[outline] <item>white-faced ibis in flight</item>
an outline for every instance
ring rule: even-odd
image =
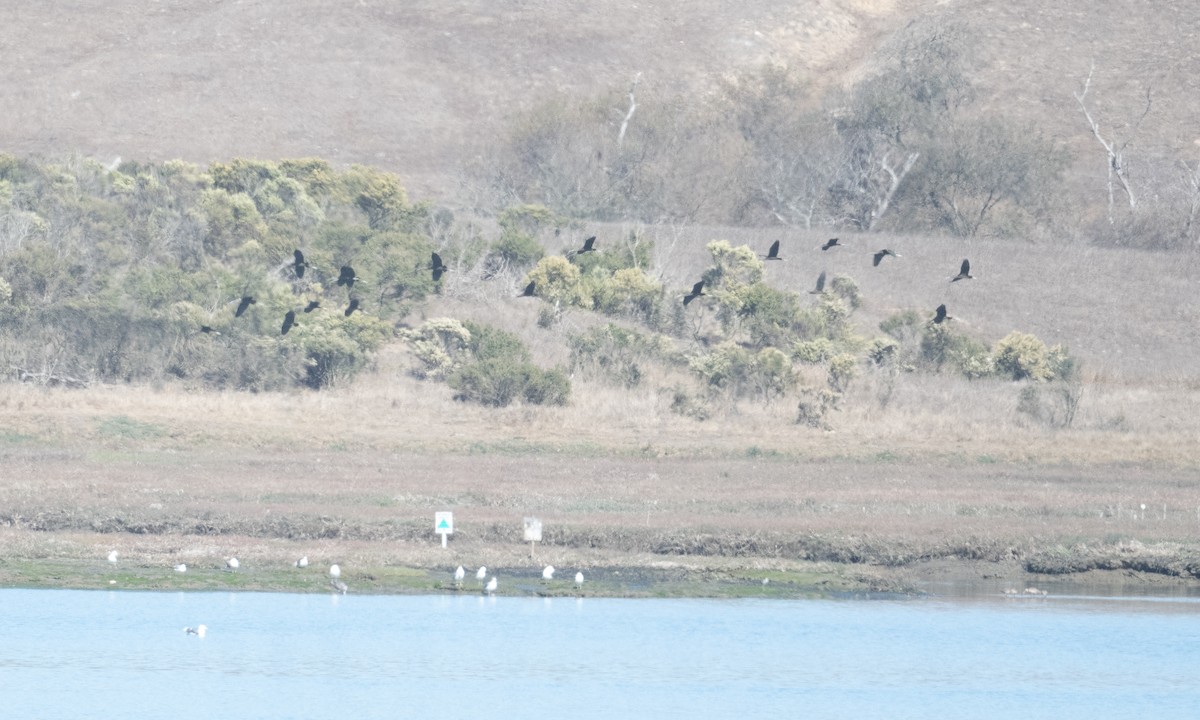
[[[344,310],[344,316],[348,317],[352,315],[358,308],[359,310],[360,302],[358,298],[352,298],[349,303],[348,307]]]
[[[940,324],[944,321],[953,319],[952,317],[947,315],[946,304],[941,304],[936,308],[933,320],[933,324]]]
[[[294,252],[294,261],[293,266],[295,273],[298,278],[303,278],[306,269],[310,266],[305,259],[301,250],[297,249]]]
[[[770,247],[767,254],[764,259],[768,261],[775,260],[783,260],[783,258],[779,257],[780,241],[776,240]]]
[[[321,304],[319,300],[310,300],[303,310],[304,313],[310,313],[315,310],[321,307]]]
[[[826,276],[826,271],[822,271],[817,278],[815,289],[810,291],[809,294],[818,294],[823,293],[827,275]]]
[[[243,296],[240,300],[235,312],[235,317],[241,317],[251,304],[255,304],[256,300],[251,296]]]
[[[878,266],[884,258],[888,256],[897,257],[897,258],[902,256],[886,248],[881,250],[873,255],[873,266]]]
[[[440,276],[449,269],[443,262],[440,256],[437,252],[432,252],[431,262],[432,278],[435,283],[442,277]]]
[[[352,288],[355,282],[360,280],[351,266],[347,265],[343,265],[340,269],[339,276],[336,285],[341,286],[345,286],[348,288]]]
[[[962,262],[959,273],[951,279],[951,282],[956,282],[965,279],[974,279],[970,272],[970,264],[968,259],[964,259]]]
[[[285,315],[281,328],[281,335],[286,335],[293,326],[298,324],[295,320],[295,311],[289,310]]]
[[[536,289],[536,282],[531,280],[518,297],[535,297]]]
[[[683,297],[683,303],[685,307],[693,300],[704,295],[703,288],[705,283],[702,279],[694,285],[690,293]]]
[[[596,236],[587,237],[584,242],[583,247],[576,251],[576,254],[582,254],[592,252],[594,251],[594,244],[596,240]]]
[[[830,239],[823,245],[819,248],[823,251],[826,251],[834,247],[842,247],[839,242],[839,239],[835,237]]]
[[[212,327],[207,325],[201,325],[199,329],[201,333],[216,335],[221,335],[221,333]]]

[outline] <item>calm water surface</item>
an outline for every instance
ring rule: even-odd
[[[740,718],[770,713],[799,718],[1200,718],[1200,600],[1109,598],[857,600],[660,600],[485,598],[474,596],[344,596],[253,593],[173,593],[0,590],[0,696],[5,718],[395,718],[399,717]],[[205,639],[183,634],[184,626],[208,625]]]

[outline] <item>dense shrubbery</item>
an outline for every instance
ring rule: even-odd
[[[910,310],[881,322],[882,338],[861,337],[852,320],[863,299],[853,278],[837,275],[816,298],[773,287],[764,280],[764,263],[750,247],[710,241],[703,296],[686,306],[654,277],[654,245],[636,234],[602,241],[591,252],[577,252],[574,242],[550,255],[545,247],[570,221],[543,206],[518,205],[499,216],[499,239],[488,241],[478,232],[453,235],[454,216],[409,203],[396,177],[357,165],[340,173],[318,159],[272,163],[238,160],[203,168],[178,162],[144,166],[129,162],[110,172],[91,162],[42,166],[0,155],[0,354],[25,377],[144,382],[175,378],[206,387],[268,390],[298,385],[320,388],[348,380],[370,364],[371,354],[394,336],[393,325],[426,296],[444,287],[431,279],[429,256],[436,236],[454,272],[524,273],[540,306],[539,325],[553,327],[570,308],[603,313],[621,321],[568,335],[572,370],[628,389],[641,385],[651,365],[692,376],[696,391],[674,386],[672,409],[703,420],[719,405],[799,396],[797,422],[822,428],[860,375],[884,372],[891,383],[902,372],[954,372],[973,379],[991,377],[1054,385],[1036,398],[1023,396],[1021,412],[1053,424],[1069,424],[1079,393],[1079,367],[1064,350],[1015,331],[991,348],[948,323],[936,324]],[[533,404],[565,404],[572,384],[561,370],[538,368],[520,337],[487,325],[441,317],[399,332],[415,358],[414,376],[448,383],[458,399],[498,407],[517,401]],[[336,286],[337,267],[351,263],[359,279],[352,290]],[[302,247],[309,265],[302,279],[292,267],[292,251]],[[279,326],[286,311],[296,311],[296,326],[285,336]],[[233,305],[245,295],[256,299],[239,318]],[[361,303],[353,314],[342,310],[351,295]],[[320,310],[300,312],[311,301],[321,301]]]
[[[320,388],[350,377],[367,365],[370,354],[392,336],[387,319],[399,316],[433,289],[425,266],[432,245],[420,230],[428,215],[426,207],[409,203],[396,176],[358,165],[340,173],[316,158],[271,163],[238,159],[204,168],[176,161],[155,165],[126,162],[110,172],[93,161],[40,165],[32,161],[0,155],[0,277],[4,278],[0,338],[9,364],[38,375],[56,374],[108,381],[155,381],[173,377],[206,386],[265,390],[299,384]],[[285,311],[300,310],[312,299],[322,302],[319,311],[298,314],[298,325],[285,337],[280,330]],[[351,293],[334,285],[339,265],[352,264],[362,280]],[[295,248],[302,248],[311,267],[301,280],[290,267]],[[235,319],[232,305],[245,295],[257,301]],[[360,300],[360,311],[346,318],[342,311],[351,295]]]
[[[518,336],[490,326],[447,318],[437,318],[426,321],[419,328],[401,331],[400,337],[406,340],[419,364],[411,372],[421,379],[444,380],[455,390],[457,399],[495,407],[506,406],[519,399],[531,404],[563,405],[569,399],[570,381],[560,370],[544,370],[532,364],[528,349]]]
[[[467,321],[464,325],[470,336],[466,344],[469,356],[448,378],[449,385],[455,390],[457,399],[502,408],[518,398],[530,404],[563,405],[569,400],[570,382],[564,373],[556,369],[544,370],[531,363],[528,350],[518,336],[496,328]]]

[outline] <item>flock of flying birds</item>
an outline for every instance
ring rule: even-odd
[[[342,265],[335,285],[352,292],[355,283],[364,283],[350,265]],[[449,269],[437,252],[432,252],[428,269],[434,282],[438,282]],[[296,279],[302,279],[307,269],[316,269],[307,261],[301,249],[295,249],[292,267]],[[296,310],[290,310],[286,312],[281,325],[281,335],[287,335],[292,328],[298,325]],[[693,285],[692,290],[681,299],[685,307],[698,297],[705,296],[703,279]],[[595,251],[596,235],[585,239],[582,248],[568,252],[568,258]],[[256,300],[252,295],[241,296],[234,313],[235,318],[241,317]],[[958,274],[950,278],[950,282],[975,278],[970,273],[970,263],[968,259],[963,259]],[[902,257],[898,253],[886,248],[873,253],[873,266],[877,268],[886,257]],[[936,308],[932,322],[938,324],[953,319],[948,313],[944,303]],[[763,258],[767,261],[781,261],[779,240],[775,240]],[[343,313],[347,318],[360,308],[360,300],[351,294]],[[824,270],[818,276],[815,287],[809,294],[820,294],[824,292],[827,274]],[[517,297],[535,297],[537,292],[536,281],[530,281]],[[835,236],[818,248],[823,251],[845,246]],[[300,311],[307,314],[322,307],[319,299],[309,301]],[[200,325],[200,332],[219,335],[219,331],[208,325]]]
[[[350,265],[341,265],[336,286],[345,288],[351,293],[356,283],[365,284]],[[297,279],[303,279],[306,271],[310,269],[316,269],[305,257],[301,249],[295,249],[291,266]],[[429,268],[436,283],[448,269],[437,252],[432,252]],[[281,335],[287,335],[292,328],[298,325],[296,310],[291,309],[286,312],[281,325]],[[251,295],[244,295],[240,299],[234,312],[234,318],[240,318],[257,300]],[[362,302],[351,294],[348,298],[348,303],[343,312],[344,316],[349,317],[360,308]],[[312,299],[300,310],[306,315],[322,307],[320,299]],[[200,332],[219,336],[220,332],[210,325],[200,325]]]
[[[684,307],[697,298],[706,295],[703,291],[705,283],[703,279],[693,285],[692,289],[682,300]],[[970,263],[968,259],[963,259],[958,273],[950,278],[950,283],[975,278],[970,273]],[[873,267],[878,267],[886,257],[892,257],[899,258],[901,255],[889,249],[885,248],[873,253]],[[780,261],[784,259],[779,254],[781,242],[775,239],[763,259],[767,261]],[[954,319],[947,314],[946,304],[941,304],[936,308],[932,323],[937,324]],[[809,294],[820,294],[824,292],[827,275],[823,270],[817,278],[815,289],[809,291]],[[823,245],[819,246],[819,250],[824,251],[845,246],[835,237],[826,241]]]

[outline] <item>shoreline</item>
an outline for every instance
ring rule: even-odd
[[[542,580],[540,565],[496,566],[487,576],[499,578],[498,597],[560,597],[737,599],[742,598],[794,599],[833,598],[930,598],[1083,596],[1167,598],[1200,596],[1200,583],[1196,579],[1127,570],[1093,570],[1055,575],[1026,572],[1019,563],[959,560],[941,560],[896,568],[854,564],[797,562],[774,568],[716,562],[717,558],[687,558],[688,562],[659,561],[652,564],[590,565],[581,570],[586,578],[581,589],[573,582],[575,567],[560,567],[553,581]],[[112,564],[101,558],[10,558],[0,561],[0,589],[61,589],[142,591],[335,593],[325,565],[298,569],[280,564],[246,565],[234,571],[209,563],[192,564],[184,574],[169,567],[122,560]],[[461,586],[454,585],[451,566],[425,567],[395,564],[343,568],[341,580],[349,586],[349,594],[384,595],[485,595],[472,567]]]

